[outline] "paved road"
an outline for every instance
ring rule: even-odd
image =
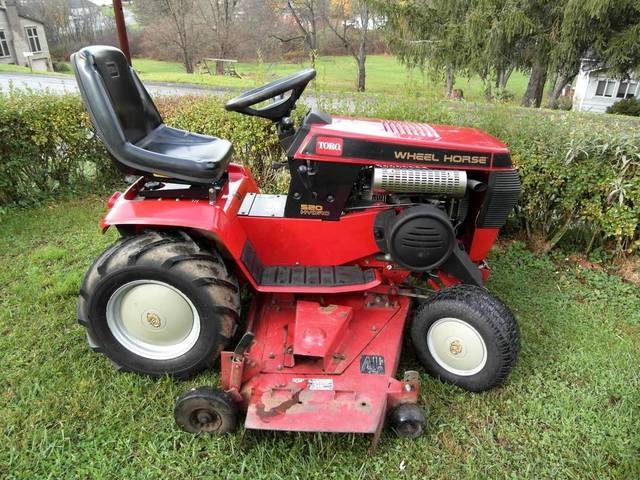
[[[79,92],[74,76],[62,75],[28,74],[18,73],[9,73],[2,72],[0,75],[0,89],[5,91],[12,87],[18,89],[47,90],[53,93],[61,94]],[[222,88],[212,88],[187,85],[152,82],[144,82],[151,95],[222,95],[230,91]]]
[[[0,72],[0,91],[6,91],[12,88],[20,89],[45,90],[58,94],[77,93],[78,89],[75,77],[71,75],[60,75],[32,74]],[[229,95],[240,90],[221,87],[209,87],[185,84],[154,82],[144,82],[147,89],[152,96],[214,95],[219,96]],[[355,104],[353,99],[345,95],[320,94],[308,92],[304,96],[302,100],[307,107],[317,107],[320,100],[325,101],[325,106],[330,112],[334,108],[343,108],[352,109]],[[374,95],[369,101],[377,101]]]

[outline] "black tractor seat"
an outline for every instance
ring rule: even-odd
[[[114,47],[106,46],[93,46],[84,48],[70,57],[82,96],[98,135],[103,141],[119,168],[128,173],[163,179],[167,178],[193,184],[211,184],[218,180],[226,170],[232,154],[232,144],[226,140],[184,131],[167,126],[135,72],[129,65],[123,53]]]

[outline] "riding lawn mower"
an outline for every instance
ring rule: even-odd
[[[220,387],[191,388],[177,399],[174,412],[178,426],[189,432],[225,433],[236,428],[241,412],[247,429],[368,433],[377,441],[386,418],[399,437],[417,438],[425,429],[425,414],[418,404],[421,376],[413,370],[395,379],[406,325],[419,362],[430,375],[475,393],[502,385],[516,362],[520,332],[510,310],[483,287],[490,273],[486,257],[519,197],[521,185],[507,148],[495,138],[476,129],[408,122],[338,117],[311,108],[295,126],[290,113],[316,71],[310,68],[241,94],[226,103],[227,110],[274,121],[291,176],[288,195],[262,194],[248,168],[233,162],[230,141],[168,127],[121,50],[93,45],[72,55],[72,64],[96,133],[121,171],[136,178],[124,193],[113,193],[100,228],[116,227],[122,237],[103,252],[87,272],[79,294],[77,314],[92,349],[107,356],[119,370],[153,376],[172,375],[181,380],[220,363]],[[251,292],[250,308],[241,316],[241,290]]]

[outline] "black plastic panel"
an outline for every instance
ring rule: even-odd
[[[328,220],[339,220],[362,166],[356,164],[327,162],[309,162],[297,160],[289,160],[291,179],[285,212],[285,216],[289,218],[304,218]]]
[[[332,287],[365,284],[375,280],[375,272],[371,269],[364,270],[357,266],[325,266],[321,267],[313,266],[264,266],[258,258],[250,243],[246,242],[240,259],[250,271],[257,284],[264,286],[287,286]]]
[[[376,142],[363,139],[343,138],[343,149],[340,158],[349,158],[366,159],[374,161],[383,161],[387,164],[419,163],[424,165],[451,166],[471,169],[476,168],[485,169],[491,167],[492,155],[488,153],[445,149],[383,142]],[[302,153],[307,154],[317,154],[316,147],[318,136],[314,136],[309,142]],[[340,136],[339,132],[336,132],[336,137]]]
[[[483,228],[501,228],[505,223],[508,216],[511,212],[519,199],[521,191],[521,184],[517,170],[512,170],[508,171],[490,173],[489,178],[488,187],[483,205],[478,218],[477,226]]]

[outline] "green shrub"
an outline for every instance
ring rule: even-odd
[[[110,181],[114,178],[114,170],[104,148],[94,137],[91,131],[88,116],[77,97],[35,94],[14,91],[7,95],[0,95],[0,185],[0,205],[34,203],[56,192],[73,190]]]
[[[375,102],[359,102],[348,107],[357,115],[419,121],[475,127],[487,131],[507,144],[520,174],[523,185],[523,193],[511,222],[531,236],[543,236],[548,249],[561,242],[568,246],[588,251],[597,247],[607,248],[612,254],[640,252],[640,128],[640,122],[623,117],[617,118],[599,114],[528,109],[496,104],[481,104],[429,101],[402,101],[380,98]]]
[[[496,136],[509,146],[523,183],[523,194],[510,225],[532,236],[544,237],[548,249],[560,244],[586,250],[606,251],[610,254],[640,252],[640,123],[632,118],[573,112],[527,109],[498,104],[477,104],[412,98],[402,101],[396,98],[367,96],[361,101],[337,97],[327,101],[326,111],[360,116],[399,119],[477,127]],[[91,134],[88,118],[78,97],[12,93],[0,97],[0,209],[12,204],[34,202],[58,192],[100,187],[119,178],[112,166],[101,143]],[[176,127],[230,139],[235,147],[234,161],[248,165],[265,191],[285,191],[288,179],[284,172],[276,173],[271,167],[271,162],[284,160],[273,125],[267,121],[224,111],[220,99],[213,97],[163,98],[157,103],[167,122]],[[298,116],[306,110],[301,105],[297,110]]]
[[[0,207],[15,204],[25,205],[37,202],[53,194],[112,185],[119,177],[102,144],[92,132],[89,118],[78,96],[72,95],[61,96],[43,93],[31,93],[16,90],[0,96]],[[167,122],[176,127],[226,138],[233,142],[235,150],[234,160],[249,165],[259,183],[281,191],[286,188],[287,178],[283,171],[276,173],[271,166],[272,162],[283,160],[273,124],[258,119],[224,111],[220,99],[213,97],[160,98],[158,105]]]
[[[624,115],[635,116],[640,116],[640,102],[635,97],[631,97],[619,101],[608,107],[606,111],[607,113]]]
[[[53,68],[54,72],[63,73],[70,72],[72,71],[70,66],[68,63],[61,61],[53,61]]]

